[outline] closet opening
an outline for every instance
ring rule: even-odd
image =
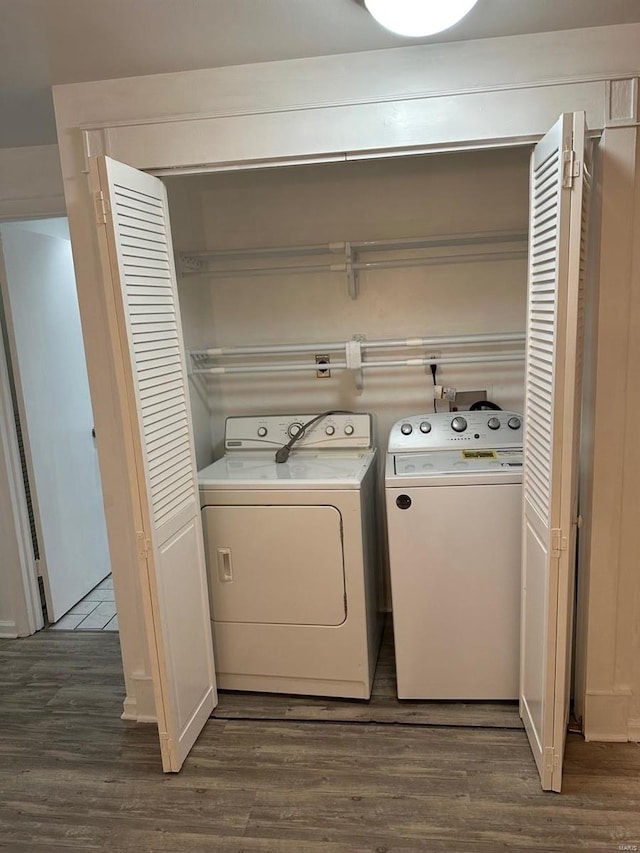
[[[511,148],[171,177],[163,178],[168,193],[189,384],[197,466],[201,471],[224,456],[226,419],[342,411],[371,414],[376,455],[376,500],[369,532],[381,582],[379,605],[387,618],[371,703],[343,697],[314,697],[285,691],[226,689],[218,672],[220,695],[215,717],[345,719],[431,724],[521,727],[516,698],[480,701],[399,701],[396,697],[390,574],[384,496],[385,466],[389,433],[394,423],[411,416],[468,411],[472,404],[487,400],[510,412],[524,412],[524,337],[526,308],[530,149]],[[219,647],[234,635],[217,629]],[[464,635],[464,623],[453,627]]]

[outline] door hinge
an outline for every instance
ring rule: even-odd
[[[148,557],[150,552],[151,544],[150,540],[145,536],[144,532],[138,531],[136,534],[137,547],[139,558],[146,560]]]
[[[580,177],[582,165],[580,161],[576,159],[576,154],[574,150],[568,148],[563,150],[563,180],[562,184],[564,188],[572,188],[574,184],[574,179]]]
[[[170,766],[172,770],[176,767],[176,757],[174,748],[174,744],[167,732],[159,732],[159,737],[161,744],[161,751],[166,750]]]
[[[551,530],[551,550],[553,558],[559,558],[561,551],[567,550],[568,545],[568,541],[566,536],[561,529],[557,528]]]
[[[556,756],[554,748],[550,747],[544,748],[543,762],[546,772],[553,773],[554,769],[557,769],[558,765],[558,756]]]
[[[94,194],[94,199],[96,218],[96,223],[99,225],[104,225],[107,221],[107,215],[109,211],[109,205],[104,195],[103,191],[99,191]]]

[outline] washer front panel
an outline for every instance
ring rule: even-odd
[[[485,450],[440,451],[428,453],[402,453],[394,455],[394,474],[404,477],[421,477],[440,476],[444,474],[463,475],[485,473],[518,473],[522,472],[523,455],[521,450]]]

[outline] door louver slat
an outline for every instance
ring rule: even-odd
[[[525,496],[546,523],[549,519],[550,477],[552,461],[553,362],[555,353],[556,301],[555,279],[557,274],[558,210],[557,188],[560,177],[560,156],[556,151],[533,171],[533,211],[530,244],[530,275],[528,339],[528,364],[526,392],[528,402],[525,417],[525,438],[529,463],[525,470],[524,483]]]
[[[125,293],[140,391],[142,424],[146,444],[155,474],[150,483],[150,500],[155,521],[167,515],[166,495],[168,490],[187,497],[184,487],[194,488],[195,476],[189,453],[189,432],[185,414],[187,407],[178,342],[179,332],[172,294],[169,257],[163,207],[160,201],[137,191],[117,185],[114,197],[114,215],[124,239],[123,262]],[[171,506],[178,511],[180,501]],[[178,455],[181,465],[174,464]]]

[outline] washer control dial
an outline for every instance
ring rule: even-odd
[[[346,424],[344,428],[344,434],[348,436],[352,436],[354,433],[355,429],[353,425],[354,424]]]
[[[267,436],[268,432],[268,428],[264,426],[260,426],[257,430],[257,435],[262,438]]]
[[[290,438],[293,438],[299,434],[302,429],[303,425],[298,422],[294,422],[289,425],[287,432]]]
[[[413,430],[412,424],[408,423],[403,423],[401,426],[401,432],[402,434],[407,436],[411,434]]]
[[[520,429],[521,425],[521,419],[515,416],[508,419],[508,427],[514,430]]]
[[[331,436],[335,434],[335,427],[332,425],[327,425],[325,429],[325,433],[326,435]]]
[[[452,419],[451,424],[451,428],[456,432],[460,433],[464,432],[467,428],[467,422],[465,418],[460,416],[457,416]]]
[[[490,417],[487,423],[487,424],[490,429],[494,430],[498,430],[501,426],[499,418],[495,417]]]
[[[420,424],[420,430],[423,434],[427,434],[431,432],[432,427],[430,422],[428,421],[422,421]]]

